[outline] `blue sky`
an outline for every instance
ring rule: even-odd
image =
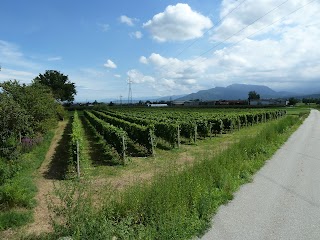
[[[164,0],[74,1],[50,0],[34,1],[11,0],[2,1],[0,11],[0,63],[2,67],[0,74],[0,81],[16,79],[24,83],[30,83],[38,74],[50,69],[57,70],[69,76],[70,80],[76,84],[78,93],[76,97],[77,101],[89,101],[105,99],[118,99],[121,94],[125,100],[128,94],[128,78],[132,81],[133,98],[156,96],[163,96],[189,93],[218,86],[225,86],[235,83],[258,84],[266,85],[276,90],[307,91],[320,92],[320,4],[318,0],[234,0],[212,1],[206,0],[174,1]]]

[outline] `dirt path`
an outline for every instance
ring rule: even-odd
[[[235,195],[235,197],[230,203],[225,206],[221,206],[213,221],[213,226],[201,239],[237,240],[274,239],[319,239],[320,235],[320,150],[320,112],[316,110],[312,110],[309,116],[300,127],[255,176],[252,183],[244,185]]]
[[[50,220],[49,211],[47,205],[47,196],[52,192],[54,184],[55,179],[50,179],[46,177],[49,167],[51,160],[54,155],[59,142],[61,139],[67,124],[67,120],[59,123],[58,127],[56,130],[55,134],[48,151],[46,155],[45,159],[38,171],[36,178],[38,192],[36,196],[37,205],[34,211],[34,222],[28,226],[26,232],[29,234],[34,234],[38,235],[41,233],[48,232],[52,231],[52,227],[50,224]]]

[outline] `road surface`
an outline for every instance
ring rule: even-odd
[[[316,240],[320,239],[320,112],[316,110],[312,110],[309,116],[300,127],[266,164],[254,177],[253,182],[242,186],[235,196],[233,200],[225,206],[221,206],[218,211],[213,220],[213,227],[200,239],[239,240],[259,240],[286,239],[295,240],[312,239]]]

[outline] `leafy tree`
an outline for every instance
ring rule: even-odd
[[[254,91],[250,91],[248,94],[248,99],[251,100],[259,100],[260,99],[260,95]]]
[[[39,83],[49,87],[52,91],[55,99],[60,102],[64,102],[65,101],[70,102],[74,101],[74,97],[76,94],[75,84],[69,81],[68,76],[65,75],[55,70],[47,70],[44,74],[40,74],[32,81],[35,83]]]
[[[300,101],[297,99],[292,97],[290,98],[289,99],[289,103],[287,104],[291,105],[295,105]]]
[[[0,93],[0,120],[1,118],[0,125],[0,157],[6,158],[8,159],[12,159],[16,157],[18,153],[17,148],[19,141],[19,136],[26,133],[30,131],[30,125],[29,123],[30,117],[27,113],[18,103],[14,101],[13,97],[4,92]]]
[[[13,99],[15,103],[19,106],[25,111],[24,115],[28,115],[28,121],[30,128],[28,131],[28,134],[36,133],[37,132],[44,133],[54,125],[57,119],[57,114],[58,104],[55,100],[49,88],[43,85],[38,83],[34,83],[31,85],[20,84],[18,81],[14,80],[15,81],[7,81],[0,84],[3,90],[3,94],[6,94]]]

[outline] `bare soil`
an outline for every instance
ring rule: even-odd
[[[50,221],[50,213],[48,207],[48,197],[52,198],[52,194],[54,187],[54,183],[58,179],[49,178],[47,177],[49,169],[50,163],[56,151],[56,149],[63,135],[65,129],[68,122],[64,121],[60,122],[45,158],[45,159],[36,175],[36,180],[37,184],[38,192],[36,196],[37,205],[34,211],[34,222],[27,227],[26,232],[29,234],[33,234],[38,235],[42,233],[50,232],[53,230]]]

